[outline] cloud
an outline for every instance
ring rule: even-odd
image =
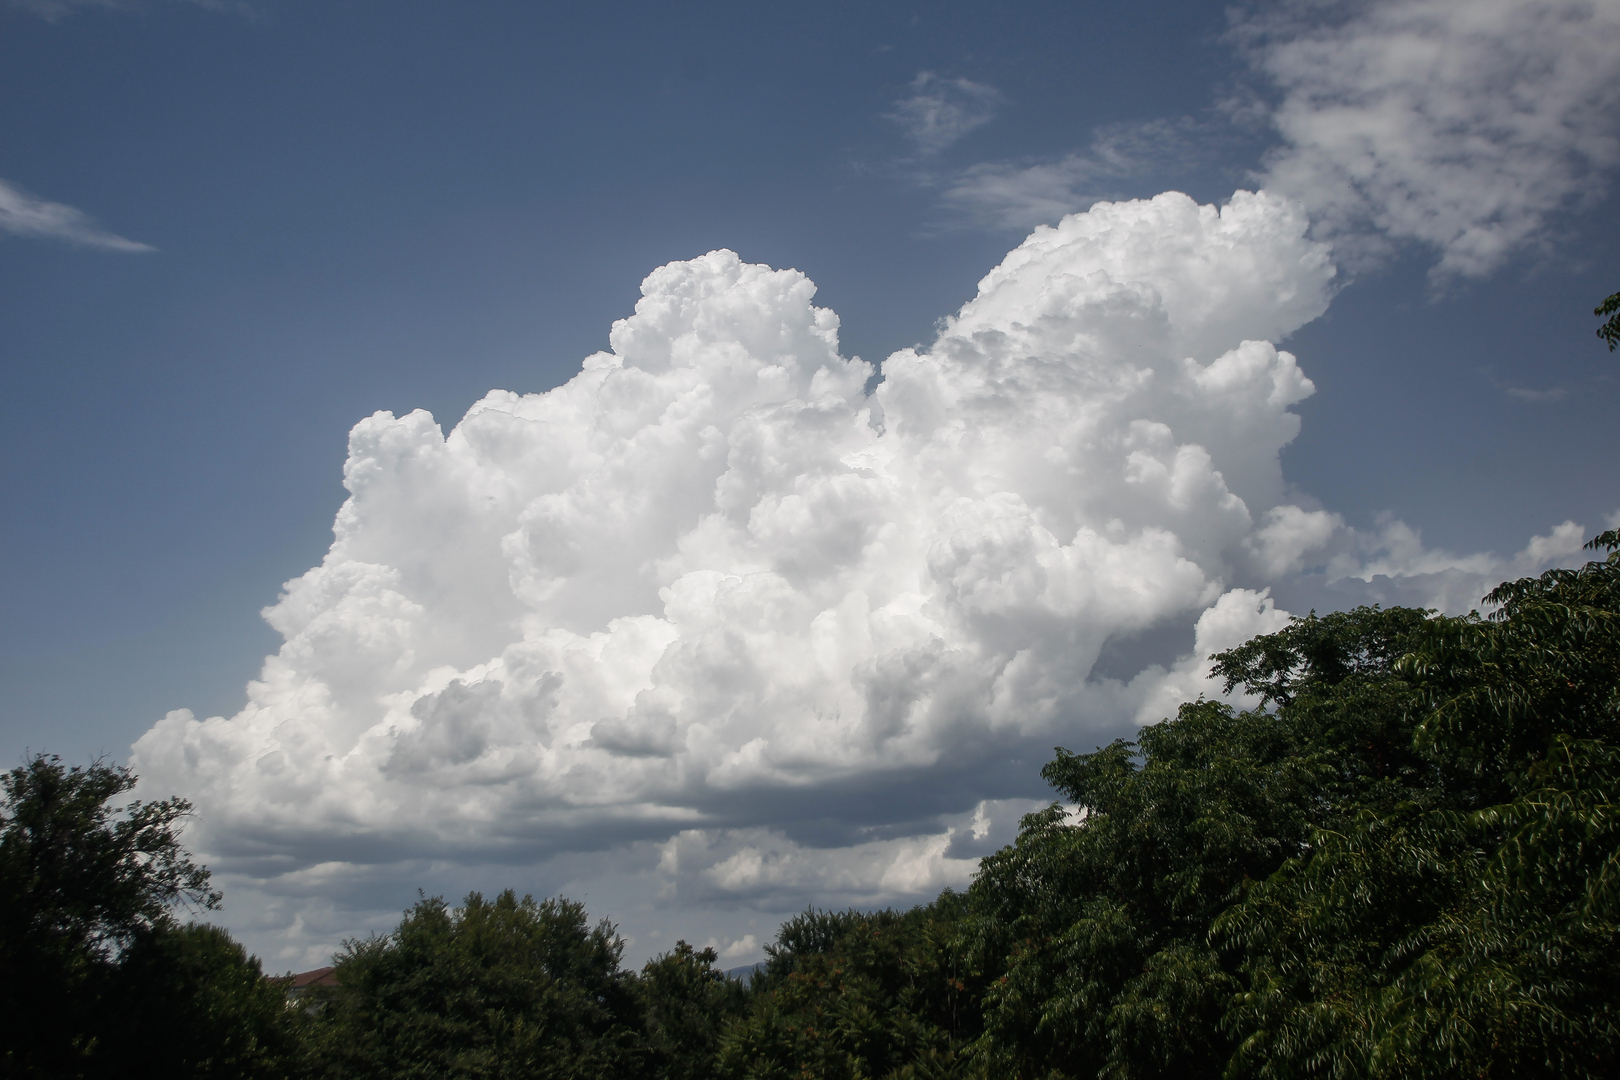
[[[814,305],[811,281],[719,251],[653,271],[634,310],[568,383],[541,394],[491,391],[446,435],[427,412],[372,415],[352,430],[332,548],[264,614],[284,640],[231,718],[171,713],[138,740],[131,760],[149,790],[186,794],[200,810],[191,841],[259,921],[309,956],[339,897],[365,926],[377,881],[450,881],[455,867],[576,866],[563,881],[615,880],[678,905],[790,910],[806,903],[888,903],[959,883],[1043,792],[1035,774],[1055,743],[1087,748],[1204,691],[1204,656],[1287,620],[1268,588],[1336,564],[1339,578],[1446,571],[1480,591],[1489,560],[1435,559],[1391,522],[1372,545],[1331,515],[1288,498],[1278,455],[1300,428],[1292,407],[1315,390],[1279,340],[1326,309],[1336,272],[1298,204],[1241,191],[1219,209],[1176,194],[1096,207],[1034,232],[989,273],[931,346],[894,353],[870,396],[871,364],[839,354],[837,315]],[[1092,674],[1105,646],[1192,627],[1191,651]],[[1537,556],[1569,547],[1560,533]]]
[[[1132,682],[1140,682],[1148,689],[1136,711],[1135,722],[1145,725],[1175,715],[1181,703],[1204,697],[1216,697],[1220,688],[1210,682],[1210,655],[1237,646],[1257,635],[1277,632],[1288,625],[1290,613],[1278,608],[1267,590],[1234,589],[1224,594],[1197,618],[1193,651],[1182,657],[1166,672],[1150,668]],[[1233,696],[1230,700],[1236,705],[1250,707],[1258,705],[1258,699]]]
[[[721,960],[733,960],[747,958],[761,955],[763,950],[755,935],[747,934],[718,949]],[[720,943],[711,939],[711,947],[716,947]]]
[[[1340,256],[1360,263],[1386,254],[1393,242],[1414,242],[1437,252],[1436,278],[1487,275],[1514,251],[1539,243],[1556,214],[1590,205],[1606,186],[1605,173],[1620,160],[1620,4],[1613,0],[1385,0],[1362,4],[1291,4],[1271,16],[1238,22],[1235,33],[1251,62],[1278,96],[1269,116],[1283,142],[1265,160],[1265,187],[1304,201],[1318,221],[1317,235],[1334,240]]]
[[[57,22],[80,10],[135,10],[145,5],[138,0],[9,0],[9,6],[33,14],[49,22]],[[185,0],[190,4],[208,10],[228,12],[253,17],[256,13],[252,6],[240,0]]]
[[[1263,154],[1253,182],[1304,205],[1314,220],[1313,236],[1333,242],[1336,260],[1355,269],[1369,267],[1410,243],[1435,253],[1435,280],[1490,274],[1515,252],[1543,245],[1562,214],[1588,207],[1601,197],[1620,154],[1620,0],[1298,0],[1259,13],[1237,14],[1231,37],[1260,81],[1200,116],[1100,128],[1087,148],[1045,160],[977,163],[941,181],[941,204],[960,220],[995,229],[1028,229],[1106,198],[1121,198],[1144,183],[1183,184],[1263,149],[1255,130],[1268,128],[1277,142]]]
[[[1520,400],[1531,402],[1547,402],[1560,400],[1566,396],[1567,391],[1562,387],[1554,387],[1540,390],[1527,388],[1509,386],[1504,389],[1505,393]]]
[[[801,907],[809,897],[841,906],[878,904],[899,896],[932,895],[948,886],[965,887],[979,860],[949,856],[951,833],[877,841],[841,847],[816,849],[797,843],[774,829],[684,830],[664,844],[659,868],[685,900],[775,902],[786,908]]]
[[[896,102],[891,112],[884,114],[885,118],[897,124],[921,155],[932,155],[941,152],[969,133],[993,119],[1004,97],[993,87],[961,78],[945,78],[929,72],[920,72],[911,84],[909,95]]]
[[[1197,172],[1214,170],[1221,155],[1230,152],[1239,137],[1216,118],[1183,118],[1106,126],[1097,130],[1089,147],[1054,160],[1027,162],[982,162],[963,169],[944,181],[941,204],[962,219],[982,227],[1020,231],[1055,222],[1065,215],[1106,199],[1115,199],[1144,177],[1187,178]]]
[[[1379,517],[1374,532],[1343,531],[1341,548],[1328,564],[1329,577],[1354,578],[1368,583],[1375,578],[1416,578],[1462,572],[1475,579],[1488,582],[1535,573],[1578,555],[1586,538],[1584,527],[1572,521],[1563,521],[1544,536],[1533,536],[1523,551],[1505,559],[1486,553],[1460,555],[1424,546],[1419,531],[1387,514]]]
[[[130,0],[9,0],[9,6],[35,15],[49,22],[56,22],[77,10],[87,8],[114,10],[130,6]]]
[[[0,178],[0,230],[19,236],[59,239],[82,246],[125,252],[148,252],[156,250],[150,246],[100,230],[88,216],[73,207],[40,199]]]

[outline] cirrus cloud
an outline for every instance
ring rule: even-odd
[[[80,246],[127,252],[150,252],[155,250],[151,246],[124,238],[100,229],[87,215],[74,207],[41,199],[0,178],[0,230],[19,236],[62,240]]]
[[[10,7],[32,14],[48,22],[55,23],[80,10],[139,10],[143,5],[140,0],[9,0]],[[185,0],[190,4],[203,9],[226,12],[254,18],[258,13],[243,0]]]

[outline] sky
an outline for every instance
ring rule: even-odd
[[[1581,561],[1580,543],[1620,520],[1612,447],[1620,365],[1595,337],[1591,308],[1620,286],[1620,0],[1195,3],[448,4],[198,0],[8,0],[0,10],[0,398],[3,469],[0,754],[130,763],[149,797],[180,793],[197,806],[185,838],[226,891],[220,920],[278,971],[319,965],[343,939],[387,929],[415,896],[505,888],[572,896],[619,926],[636,963],[684,938],[752,963],[782,918],[807,906],[911,904],[956,886],[1049,795],[1037,773],[1055,745],[1086,751],[1209,695],[1206,656],[1307,612],[1380,601],[1467,612],[1497,580]]]

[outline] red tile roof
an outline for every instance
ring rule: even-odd
[[[324,986],[337,985],[333,967],[327,966],[292,975],[288,985],[291,990],[302,990],[312,986],[319,985]]]

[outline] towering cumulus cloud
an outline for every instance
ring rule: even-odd
[[[814,306],[810,280],[717,251],[652,272],[634,311],[568,383],[543,394],[489,393],[446,437],[428,413],[376,414],[354,427],[331,552],[265,613],[286,640],[233,718],[172,713],[138,741],[134,765],[152,786],[187,793],[202,811],[194,840],[221,868],[270,886],[319,864],[339,876],[410,858],[499,862],[638,843],[672,888],[694,898],[790,894],[812,881],[863,898],[919,890],[966,872],[943,821],[982,838],[1000,761],[1016,751],[1111,736],[1197,692],[1198,657],[1281,623],[1263,589],[1344,531],[1332,515],[1286,504],[1277,453],[1299,430],[1290,408],[1314,389],[1276,340],[1324,311],[1335,271],[1296,206],[1242,191],[1220,210],[1177,194],[1097,207],[1035,232],[990,273],[929,350],[893,354],[870,397],[871,365],[839,355],[836,315]],[[1176,624],[1189,629],[1185,660],[1092,675],[1105,644]]]

